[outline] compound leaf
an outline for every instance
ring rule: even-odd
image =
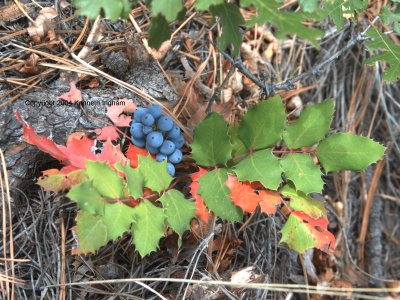
[[[212,113],[204,119],[200,124],[198,124],[194,130],[194,137],[193,142],[191,145],[193,158],[200,166],[213,166],[219,164],[225,164],[231,157],[232,147],[228,133],[228,126],[223,117],[216,113]]]
[[[109,239],[107,235],[107,228],[103,221],[102,216],[94,215],[88,212],[83,211],[79,211],[76,218],[77,223],[76,227],[76,231],[79,245],[76,251],[77,254],[84,254],[94,252],[107,243]]]
[[[264,150],[257,151],[249,155],[244,159],[236,165],[234,171],[240,181],[249,181],[251,182],[258,181],[266,188],[276,190],[281,182],[281,177],[282,171],[279,160],[274,154],[273,156],[271,149],[266,149]]]
[[[144,186],[156,192],[160,192],[166,189],[169,185],[173,179],[169,174],[167,170],[167,165],[166,161],[160,162],[154,161],[150,155],[148,156],[139,156],[138,160],[139,162],[138,168],[144,177]]]
[[[294,153],[285,155],[280,162],[286,178],[294,183],[296,189],[303,192],[307,194],[314,192],[319,193],[322,191],[324,183],[321,177],[322,175],[319,166],[314,164],[310,154]]]
[[[254,5],[258,13],[258,17],[253,17],[249,23],[250,27],[256,24],[272,23],[280,32],[291,34],[296,34],[302,38],[310,41],[314,46],[318,46],[317,37],[324,36],[323,32],[317,29],[304,26],[303,23],[307,17],[305,13],[295,12],[297,13],[280,11],[279,8],[281,4],[274,0],[243,0],[240,2],[243,7]]]
[[[217,5],[224,4],[225,0],[197,0],[194,5],[196,9],[201,10],[207,10],[210,6],[215,5]]]
[[[323,2],[325,7],[319,12],[321,20],[327,17],[330,17],[336,25],[338,30],[342,29],[345,23],[345,20],[350,19],[354,19],[356,13],[360,12],[366,9],[369,2],[368,0],[328,0]]]
[[[164,235],[164,227],[165,215],[163,209],[155,206],[148,200],[143,200],[133,209],[133,213],[134,221],[131,230],[132,230],[133,242],[137,250],[143,258],[144,257],[151,252],[156,250],[159,243],[160,238]]]
[[[77,8],[77,12],[79,15],[83,15],[87,16],[92,19],[96,18],[99,15],[103,12],[105,17],[115,22],[119,17],[127,18],[129,13],[131,9],[130,7],[131,3],[127,0],[115,0],[111,1],[107,0],[99,0],[95,1],[89,0],[74,0],[74,4]]]
[[[265,213],[269,215],[272,215],[276,213],[277,206],[281,204],[282,202],[282,198],[279,192],[266,190],[259,190],[258,193],[261,200],[259,204],[261,209],[261,212]]]
[[[116,171],[110,169],[107,163],[102,163],[94,161],[87,161],[87,168],[86,173],[89,179],[93,181],[93,185],[102,196],[108,199],[121,199],[124,186],[122,179],[118,175]]]
[[[59,170],[55,169],[51,169],[49,170],[43,171],[43,176],[38,179],[37,184],[41,186],[45,191],[49,191],[58,192],[71,188],[71,187],[81,183],[85,180],[86,175],[85,170],[81,169],[70,171],[64,172],[63,169]]]
[[[335,171],[347,170],[360,171],[367,167],[370,164],[374,163],[382,158],[386,148],[380,144],[366,137],[354,135],[350,133],[335,133],[323,140],[320,143],[316,150],[316,154],[319,161],[325,170],[326,172]]]
[[[285,125],[286,115],[284,106],[280,97],[276,96],[272,98],[261,102],[252,107],[243,117],[239,127],[239,136],[248,149],[251,149],[255,150],[275,145],[281,138],[281,135]]]
[[[298,1],[301,8],[304,12],[308,12],[311,13],[315,11],[318,7],[318,0],[300,0]]]
[[[326,252],[333,252],[335,245],[335,236],[327,230],[328,220],[324,218],[313,219],[303,212],[294,211],[289,217],[281,231],[282,237],[280,241],[287,243],[290,248],[300,253],[302,253],[311,248],[316,248]]]
[[[179,247],[181,244],[181,239],[184,232],[185,231],[190,229],[190,221],[195,217],[194,213],[195,207],[193,203],[185,199],[184,195],[178,190],[172,189],[162,195],[159,200],[163,205],[166,217],[167,223],[174,231],[178,233],[179,237]]]
[[[300,191],[296,191],[292,185],[288,184],[283,187],[279,192],[285,197],[291,198],[290,199],[289,205],[291,209],[304,212],[311,217],[316,219],[322,217],[327,217],[327,212],[322,201],[309,197]]]
[[[98,215],[104,215],[105,205],[103,198],[99,193],[93,186],[92,181],[87,181],[77,185],[73,186],[67,194],[68,198],[77,203],[79,209],[85,212]]]
[[[236,126],[230,126],[229,129],[229,133],[230,139],[232,146],[232,157],[235,157],[245,153],[248,152],[247,148],[239,137],[238,133],[239,129],[239,125],[234,125]]]
[[[153,16],[149,29],[149,45],[154,48],[159,49],[162,44],[162,43],[170,38],[170,33],[171,35],[169,24],[163,15],[158,15],[154,17]]]
[[[292,123],[287,125],[286,129],[283,134],[283,138],[287,146],[292,149],[311,146],[315,144],[325,136],[326,132],[330,129],[330,125],[333,117],[334,107],[334,101],[331,99],[318,104],[311,105],[307,105],[300,115],[299,119]]]
[[[229,196],[230,190],[225,184],[228,178],[227,169],[217,169],[207,173],[203,175],[197,180],[200,184],[196,192],[201,195],[203,200],[207,206],[207,208],[213,212],[217,216],[229,221],[236,221],[242,219],[242,212],[240,208],[234,205],[232,201]]]
[[[203,223],[207,223],[211,215],[210,211],[207,208],[201,196],[197,192],[197,190],[200,184],[197,180],[202,176],[208,172],[207,170],[200,167],[198,172],[194,173],[191,177],[192,178],[192,182],[190,185],[190,191],[191,195],[195,198],[195,204],[194,202],[196,209],[195,214]]]
[[[117,163],[119,164],[116,164],[116,169],[124,173],[126,177],[128,191],[130,195],[134,198],[139,198],[143,196],[143,190],[145,183],[143,174],[140,171],[141,168],[132,168],[128,165],[129,166],[124,166],[123,167],[121,163]]]
[[[238,27],[245,24],[245,21],[237,5],[229,3],[224,3],[219,5],[211,6],[210,10],[214,17],[219,17],[222,29],[222,33],[218,40],[218,44],[221,49],[226,49],[231,43],[233,47],[232,55],[238,55],[242,39],[242,36]]]
[[[174,21],[183,7],[182,2],[181,0],[152,0],[151,5],[151,12],[153,16],[157,16],[159,14],[165,16],[166,20],[170,22]]]
[[[253,213],[256,208],[260,202],[261,199],[251,186],[249,182],[239,182],[236,176],[228,174],[228,179],[225,183],[230,190],[230,194],[228,196],[232,199],[233,203],[241,208],[245,212]]]
[[[107,228],[107,236],[109,240],[113,240],[119,237],[125,232],[129,230],[130,226],[133,221],[133,213],[134,209],[130,207],[123,203],[107,203],[105,206],[105,213],[103,219],[103,221]]]
[[[374,26],[366,32],[366,35],[373,39],[366,42],[367,47],[371,51],[380,50],[383,52],[373,56],[365,61],[366,64],[372,64],[378,61],[383,60],[387,62],[390,66],[386,67],[383,72],[382,78],[387,81],[394,81],[400,78],[400,46],[396,45],[391,39],[386,36],[375,27]]]

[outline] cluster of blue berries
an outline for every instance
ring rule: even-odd
[[[152,154],[156,155],[156,160],[160,162],[166,160],[168,161],[167,164],[168,171],[171,176],[174,176],[175,170],[174,164],[181,162],[182,158],[182,153],[180,150],[184,144],[184,139],[179,128],[172,120],[169,116],[163,114],[161,107],[157,105],[150,105],[149,107],[145,108],[140,107],[135,110],[132,124],[130,129],[132,144],[138,147],[147,149]]]

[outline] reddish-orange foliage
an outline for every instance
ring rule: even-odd
[[[117,140],[119,137],[119,135],[115,128],[112,126],[104,126],[106,127],[96,129],[94,133],[98,134],[97,139],[100,140],[106,140],[109,138],[112,140]]]
[[[230,197],[234,203],[234,204],[238,206],[245,212],[253,213],[257,206],[261,200],[258,194],[254,191],[249,182],[239,182],[236,176],[228,174],[228,179],[225,183],[230,190],[229,198]]]
[[[197,181],[200,177],[208,172],[207,170],[200,167],[198,172],[194,173],[191,177],[192,178],[192,182],[190,186],[190,190],[192,195],[195,199],[195,205],[196,209],[195,213],[196,215],[202,222],[207,223],[209,219],[212,215],[210,211],[207,208],[203,200],[202,199],[201,195],[197,194],[197,189],[199,188],[199,184]]]
[[[133,168],[137,168],[138,166],[138,155],[144,156],[148,156],[149,152],[145,149],[140,148],[130,144],[128,149],[126,153],[125,152],[126,158],[130,160],[130,166]]]
[[[117,126],[126,127],[124,126],[129,126],[130,123],[132,119],[132,114],[136,108],[136,106],[131,99],[121,99],[121,103],[125,103],[124,104],[107,106],[107,112],[106,114],[111,121]],[[123,113],[127,113],[127,115],[123,115]]]
[[[260,206],[262,212],[271,215],[276,213],[277,205],[281,204],[282,202],[282,197],[281,197],[279,192],[272,191],[266,190],[259,190],[258,193],[261,199]]]
[[[80,90],[76,87],[75,82],[70,82],[70,91],[61,95],[59,98],[68,102],[72,103],[81,102],[82,100],[82,95]]]

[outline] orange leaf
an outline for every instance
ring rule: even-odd
[[[39,178],[37,183],[46,191],[60,192],[60,191],[68,189],[75,185],[79,184],[83,182],[85,178],[85,171],[81,169],[76,169],[68,172],[67,168],[63,168],[60,170],[56,169],[52,169],[43,171],[43,176]]]
[[[129,126],[130,123],[132,119],[132,114],[136,108],[136,106],[131,99],[122,99],[118,102],[121,102],[121,105],[113,105],[107,106],[107,112],[106,114],[109,119],[117,126],[126,127],[124,126]],[[122,113],[126,113],[129,115],[122,115]]]
[[[228,179],[225,183],[230,190],[230,194],[228,196],[232,199],[233,203],[241,208],[245,212],[253,213],[257,206],[261,200],[258,194],[254,191],[249,182],[239,182],[236,176],[228,174]]]
[[[80,90],[76,87],[75,82],[70,82],[70,91],[59,96],[59,98],[68,102],[73,103],[81,102],[82,100],[82,95]]]
[[[203,200],[202,199],[201,195],[197,194],[197,189],[199,188],[199,184],[197,181],[200,177],[208,172],[207,170],[200,167],[198,172],[194,173],[191,177],[192,178],[192,182],[190,185],[190,190],[192,195],[195,199],[195,205],[196,209],[195,213],[198,218],[204,223],[207,223],[209,219],[212,215],[210,211],[207,208]]]
[[[132,168],[137,168],[138,164],[138,155],[144,156],[148,156],[149,152],[145,149],[140,148],[135,146],[131,144],[129,144],[129,147],[126,153],[126,159],[127,157],[130,161],[130,164]]]
[[[105,127],[96,129],[95,132],[98,136],[97,139],[100,140],[106,140],[109,138],[112,140],[117,140],[119,137],[119,135],[115,128],[112,126],[107,126]]]
[[[272,215],[276,213],[276,206],[281,204],[282,203],[282,199],[279,192],[277,192],[266,190],[259,190],[258,193],[261,200],[260,205],[261,210],[262,212],[267,214]]]

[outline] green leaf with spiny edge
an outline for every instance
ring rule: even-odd
[[[169,24],[163,15],[159,15],[152,18],[151,23],[149,29],[149,45],[154,48],[159,49],[163,42],[169,39],[171,34]]]
[[[138,156],[138,168],[144,177],[144,186],[156,192],[160,192],[168,188],[174,177],[170,176],[167,170],[167,161],[159,162],[153,160],[149,154],[148,156]]]
[[[328,253],[333,252],[336,243],[334,235],[327,230],[328,220],[323,218],[314,219],[299,211],[294,211],[289,217],[285,224],[280,232],[282,235],[280,242],[287,243],[289,247],[299,253],[303,253],[310,248],[316,248]]]
[[[324,183],[321,177],[322,173],[318,165],[315,165],[312,158],[309,154],[297,153],[286,154],[281,160],[280,163],[286,178],[294,183],[296,190],[304,192],[306,194],[313,193],[311,192],[321,193],[323,188]]]
[[[251,28],[255,24],[259,24],[270,23],[277,27],[277,29],[283,33],[292,35],[296,34],[300,37],[309,41],[315,46],[318,46],[317,38],[324,36],[323,31],[317,29],[304,26],[303,23],[307,18],[307,14],[300,12],[288,12],[282,11],[278,8],[282,5],[274,0],[243,0],[239,2],[243,8],[254,4],[257,11],[258,15],[252,18],[248,24]]]
[[[183,8],[182,1],[180,0],[152,0],[151,5],[151,12],[153,16],[157,16],[159,14],[163,15],[166,19],[166,20],[170,22],[174,21],[177,17],[179,12]]]
[[[285,197],[290,198],[289,207],[294,210],[301,211],[313,218],[327,217],[327,212],[322,201],[312,198],[300,191],[296,191],[293,185],[287,183],[279,192]]]
[[[374,55],[365,61],[366,64],[372,64],[378,61],[386,61],[390,65],[385,68],[382,75],[382,78],[387,81],[394,81],[400,78],[400,46],[396,45],[393,41],[375,27],[374,26],[367,31],[366,35],[373,39],[366,42],[367,49],[371,51],[380,50],[384,52]]]
[[[103,221],[102,216],[94,215],[88,212],[84,211],[79,211],[76,218],[77,225],[76,226],[76,232],[78,239],[78,243],[77,254],[86,254],[92,252],[94,252],[104,245],[109,241],[107,234],[107,227]]]
[[[318,4],[318,0],[298,0],[299,4],[302,10],[302,11],[310,13],[314,12],[318,7],[319,3]]]
[[[86,180],[86,173],[84,169],[78,169],[65,174],[63,171],[55,170],[47,170],[44,175],[37,180],[37,184],[41,186],[45,191],[60,192],[69,189],[74,186],[80,184]],[[51,173],[50,171],[55,171]]]
[[[327,0],[323,2],[323,9],[319,10],[320,21],[324,19],[329,16],[336,25],[338,30],[342,29],[345,23],[345,20],[350,19],[355,19],[356,14],[366,10],[369,0]]]
[[[311,105],[307,105],[295,122],[288,124],[283,134],[283,139],[288,148],[293,149],[304,147],[309,147],[317,143],[325,137],[326,132],[330,129],[330,125],[333,117],[334,107],[334,101],[331,99],[318,104]]]
[[[92,19],[94,19],[99,15],[103,13],[105,18],[115,21],[119,18],[127,18],[131,10],[131,2],[127,0],[115,0],[111,1],[107,0],[99,0],[95,1],[89,0],[74,0],[73,2],[77,9],[77,14],[87,16]]]
[[[105,211],[103,219],[103,223],[106,225],[107,231],[107,236],[109,240],[113,240],[117,238],[130,229],[130,226],[133,221],[133,213],[134,209],[121,202],[115,203],[107,203],[105,206]]]
[[[398,34],[400,33],[400,16],[399,9],[397,6],[397,11],[392,11],[390,7],[391,6],[382,6],[379,16],[381,17],[383,23],[388,26],[392,26],[393,30]]]
[[[126,177],[128,191],[130,196],[131,195],[134,199],[139,198],[143,196],[143,190],[145,183],[144,177],[141,171],[140,172],[141,166],[138,166],[138,168],[132,168],[129,164],[126,166],[122,166],[122,164],[118,162],[115,166],[117,170],[118,170],[124,173]]]
[[[193,143],[191,144],[192,152],[192,156],[199,166],[213,166],[219,164],[226,164],[229,159],[231,158],[232,148],[228,134],[228,125],[222,116],[216,113],[211,113],[199,124],[198,124],[194,130],[194,134]]]
[[[224,50],[231,44],[233,45],[232,54],[235,56],[239,54],[239,51],[242,40],[242,36],[238,27],[245,24],[245,21],[237,5],[229,3],[224,3],[219,5],[213,6],[210,7],[210,11],[214,17],[219,17],[222,29],[222,33],[218,40],[218,44],[220,48]]]
[[[164,209],[155,206],[148,200],[142,200],[133,210],[134,221],[131,228],[133,239],[133,243],[140,254],[143,257],[152,252],[156,250],[158,246],[160,238],[164,235],[164,228],[165,216]]]
[[[197,0],[194,4],[195,8],[198,10],[208,10],[210,6],[215,5],[215,6],[217,5],[224,4],[225,0]]]
[[[72,187],[68,193],[67,192],[67,197],[73,201],[77,203],[78,207],[80,210],[88,213],[100,215],[104,215],[105,205],[103,198],[99,193],[93,186],[92,181],[87,181]]]
[[[110,169],[107,163],[103,163],[94,161],[89,161],[88,159],[86,173],[89,179],[93,181],[93,185],[102,196],[108,199],[122,199],[123,193],[124,183],[115,170]]]
[[[172,228],[179,236],[179,242],[178,240],[179,247],[181,246],[182,236],[185,231],[190,229],[190,221],[195,217],[194,213],[196,209],[194,203],[189,201],[185,199],[184,195],[178,190],[172,189],[163,194],[158,200],[163,204],[164,209],[168,226]]]
[[[229,133],[230,139],[232,146],[232,157],[236,157],[243,154],[248,152],[248,150],[246,146],[245,146],[240,138],[238,133],[239,131],[239,125],[234,125],[236,126],[230,126],[229,129]]]
[[[272,98],[261,102],[252,107],[243,117],[239,126],[239,136],[248,149],[256,150],[272,146],[276,144],[281,139],[281,135],[285,125],[286,117],[285,108],[279,95]]]
[[[279,160],[272,152],[271,149],[266,149],[264,150],[257,151],[249,155],[235,166],[234,171],[240,181],[251,181],[249,182],[259,181],[264,187],[269,189],[276,190],[283,179],[281,177],[282,171]]]
[[[234,205],[231,199],[228,195],[230,194],[230,190],[225,184],[228,178],[227,171],[226,169],[217,169],[207,173],[203,175],[197,180],[199,183],[199,187],[197,190],[197,194],[201,195],[202,199],[205,203],[208,209],[212,211],[216,216],[220,217],[225,220],[232,221],[236,221],[242,219],[243,216],[242,211],[239,207]]]
[[[386,149],[384,146],[366,137],[354,135],[350,133],[335,133],[321,141],[319,145],[316,149],[316,156],[326,172],[346,170],[361,171],[369,165],[376,162],[382,158]]]

